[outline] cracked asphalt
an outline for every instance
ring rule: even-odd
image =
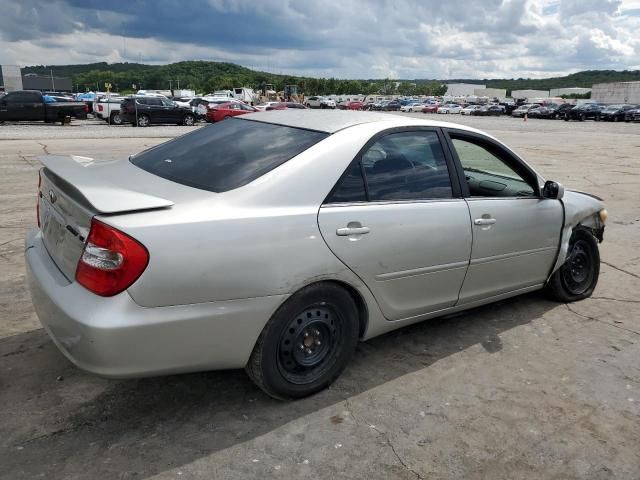
[[[78,370],[59,353],[39,326],[25,285],[23,242],[25,231],[35,224],[35,194],[39,154],[72,154],[108,159],[126,156],[198,127],[110,127],[96,121],[75,122],[70,127],[30,124],[0,125],[0,479],[234,479],[238,478],[379,479],[640,479],[640,193],[640,125],[464,117],[455,115],[445,119],[474,126],[502,139],[546,177],[605,198],[610,216],[601,250],[602,261],[600,282],[592,298],[569,305],[554,303],[535,293],[454,316],[423,322],[360,344],[353,363],[331,388],[305,400],[285,403],[269,399],[238,370],[121,381],[100,379]]]

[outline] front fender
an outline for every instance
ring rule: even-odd
[[[555,264],[551,273],[552,274],[562,266],[566,260],[567,256],[570,238],[574,229],[579,225],[590,229],[596,238],[601,242],[603,239],[604,224],[600,218],[599,212],[605,208],[603,201],[597,197],[581,192],[566,190],[562,200],[564,211],[564,223],[561,235],[561,240],[559,253]]]

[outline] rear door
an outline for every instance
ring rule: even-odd
[[[375,296],[386,318],[396,320],[440,310],[455,304],[467,269],[471,247],[471,229],[467,204],[461,196],[457,177],[451,174],[452,164],[441,145],[441,133],[436,129],[413,129],[409,130],[393,130],[373,138],[354,160],[319,210],[318,220],[321,232],[328,246],[340,260],[359,276]]]
[[[473,230],[473,245],[469,268],[460,295],[460,303],[466,303],[492,296],[542,284],[546,281],[556,258],[564,214],[560,200],[554,200],[541,197],[537,174],[504,147],[485,136],[457,131],[448,131],[452,150],[464,174],[463,189],[467,197]]]

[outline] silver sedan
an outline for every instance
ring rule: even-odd
[[[243,368],[264,391],[277,398],[295,398],[315,393],[330,384],[345,368],[359,341],[423,320],[541,289],[563,302],[583,299],[593,293],[599,274],[598,242],[602,239],[607,213],[600,198],[567,190],[554,181],[547,181],[500,141],[469,127],[379,113],[289,110],[251,114],[209,126],[119,161],[97,162],[81,157],[44,156],[38,191],[38,227],[27,236],[25,253],[32,298],[39,318],[56,345],[76,366],[106,377],[132,377],[214,369]]]

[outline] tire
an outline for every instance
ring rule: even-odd
[[[617,116],[614,116],[613,119],[614,122],[619,122],[620,120],[621,119]]]
[[[600,267],[600,259],[597,241],[590,231],[583,227],[577,227],[570,238],[567,260],[552,276],[545,288],[548,295],[553,299],[565,303],[577,301],[591,296],[598,282]]]
[[[115,112],[111,113],[109,121],[111,125],[122,125],[123,123],[123,121],[121,117],[120,116],[119,112]]]
[[[150,118],[145,114],[139,114],[137,120],[137,126],[142,127],[146,127],[150,125]]]
[[[579,119],[580,122],[583,122],[585,119],[585,114],[580,114]]]
[[[191,114],[186,114],[183,119],[183,120],[182,124],[185,126],[193,126],[195,123],[195,117]]]
[[[567,114],[565,114],[564,119],[564,121],[569,121],[569,115]]]
[[[268,322],[259,336],[246,368],[247,374],[266,394],[278,399],[292,399],[305,397],[326,388],[342,373],[353,355],[358,341],[359,330],[358,309],[351,295],[341,287],[332,283],[324,282],[307,286],[288,299],[276,312]]]

